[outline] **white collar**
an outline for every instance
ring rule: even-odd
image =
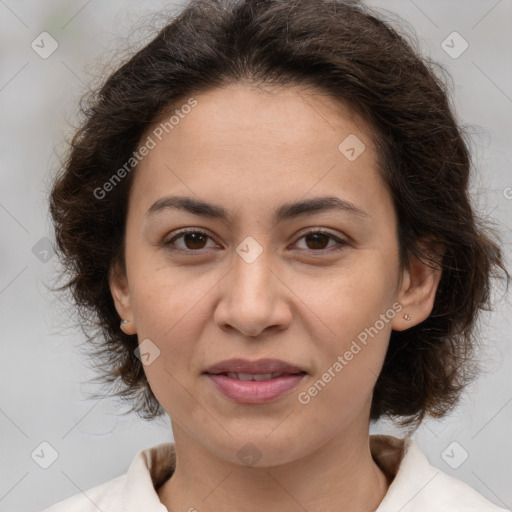
[[[490,502],[467,484],[450,476],[431,464],[414,441],[409,437],[402,439],[384,435],[370,435],[370,446],[373,458],[385,473],[393,479],[384,498],[375,512],[425,512],[435,510],[439,512],[457,511],[508,512]],[[138,452],[131,464],[124,480],[125,487],[121,494],[126,497],[123,512],[167,512],[167,508],[161,503],[155,487],[170,477],[172,470],[175,466],[176,456],[174,443],[164,443]]]

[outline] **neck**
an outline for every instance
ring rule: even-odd
[[[226,512],[255,509],[268,512],[285,510],[316,512],[328,510],[349,510],[353,512],[372,512],[376,510],[387,492],[390,481],[374,461],[371,454],[368,434],[356,436],[352,435],[337,438],[305,457],[279,466],[263,467],[245,467],[221,459],[191,438],[183,431],[173,426],[176,450],[176,467],[172,477],[158,490],[159,498],[169,511],[186,511],[195,509],[202,512],[222,511]]]

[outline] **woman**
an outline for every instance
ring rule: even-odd
[[[79,510],[127,511],[308,510],[395,511],[502,510],[464,483],[432,466],[409,436],[426,416],[440,418],[454,408],[464,387],[476,374],[472,351],[477,313],[488,304],[491,279],[500,269],[509,281],[499,245],[473,211],[468,194],[470,155],[441,81],[413,47],[361,3],[331,0],[248,0],[235,2],[206,0],[191,3],[147,45],[114,72],[92,99],[51,195],[51,211],[62,257],[72,275],[68,284],[80,309],[98,320],[99,360],[107,379],[144,419],[169,414],[175,442],[139,452],[126,474],[46,509],[53,512]],[[411,430],[404,438],[369,434],[369,424],[386,415]]]

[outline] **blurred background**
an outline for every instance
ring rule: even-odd
[[[145,44],[166,19],[183,4],[169,1],[83,0],[0,0],[0,222],[3,241],[0,252],[0,311],[2,322],[0,377],[0,512],[38,511],[69,496],[124,473],[137,451],[173,439],[169,418],[146,423],[134,415],[120,416],[125,407],[111,399],[93,400],[88,397],[93,369],[80,349],[84,336],[70,325],[69,311],[49,289],[59,267],[52,248],[53,236],[47,210],[49,182],[76,121],[78,101],[89,83],[101,76],[110,61]],[[422,52],[445,66],[453,78],[452,99],[459,120],[471,132],[475,174],[472,186],[476,205],[483,213],[498,222],[509,262],[512,218],[512,0],[372,0],[367,2],[399,28],[417,33]],[[458,409],[442,421],[427,420],[413,436],[432,464],[467,483],[500,507],[512,509],[512,444],[510,429],[512,422],[512,350],[510,340],[512,317],[510,306],[504,299],[497,310],[484,316],[481,331],[485,372],[467,391]],[[402,434],[387,420],[372,426],[372,433]]]

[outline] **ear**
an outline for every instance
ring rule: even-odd
[[[116,309],[120,317],[120,320],[127,320],[128,322],[120,325],[121,330],[126,334],[131,335],[136,334],[136,329],[131,304],[128,282],[125,271],[119,262],[115,262],[110,268],[109,277],[109,285]]]
[[[420,323],[428,318],[433,308],[437,289],[442,275],[442,259],[444,252],[444,248],[441,244],[433,243],[420,242],[419,247],[428,259],[427,263],[420,261],[417,257],[413,256],[409,270],[405,268],[397,298],[398,301],[403,307],[399,315],[395,316],[392,322],[392,329],[396,331],[402,331]],[[410,321],[404,318],[405,315],[409,315]]]

